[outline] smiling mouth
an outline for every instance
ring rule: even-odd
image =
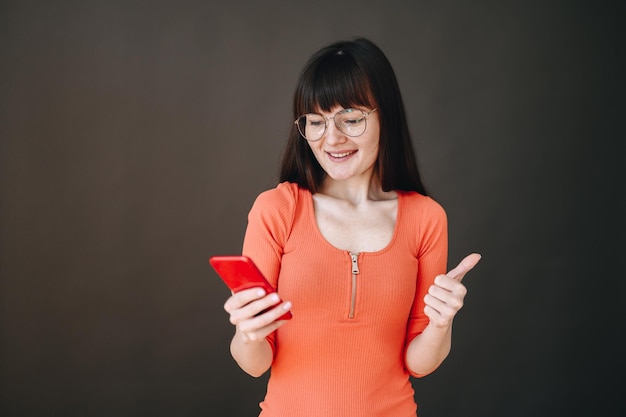
[[[331,152],[327,152],[328,155],[334,158],[344,158],[357,152],[355,151],[347,151],[345,152],[341,152],[335,153]]]

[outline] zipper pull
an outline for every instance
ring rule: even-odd
[[[352,268],[351,285],[351,296],[350,307],[348,315],[348,319],[354,319],[355,315],[355,311],[357,290],[357,275],[359,274],[358,259],[358,253],[354,254],[349,252],[351,259]]]
[[[359,254],[354,254],[350,253],[350,254],[352,261],[352,274],[359,274],[358,262],[357,262]]]

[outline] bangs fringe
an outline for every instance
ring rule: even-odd
[[[345,108],[365,106],[366,107],[374,107],[368,79],[365,73],[361,70],[352,57],[346,54],[336,53],[320,61],[318,65],[310,69],[310,73],[304,77],[296,107],[296,115],[320,111],[327,112],[337,106]]]

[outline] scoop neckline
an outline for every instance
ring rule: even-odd
[[[358,252],[359,255],[379,255],[391,249],[395,243],[398,234],[403,213],[404,193],[397,191],[398,201],[396,211],[396,217],[392,237],[385,247],[375,251],[366,251]],[[308,189],[303,189],[306,193],[306,199],[307,215],[314,226],[316,236],[327,246],[338,252],[351,254],[351,250],[338,248],[327,240],[323,235],[317,223],[313,199],[313,194]]]

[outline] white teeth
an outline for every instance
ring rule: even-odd
[[[342,153],[329,153],[332,157],[339,158],[341,158],[349,155],[354,152],[344,152]]]

